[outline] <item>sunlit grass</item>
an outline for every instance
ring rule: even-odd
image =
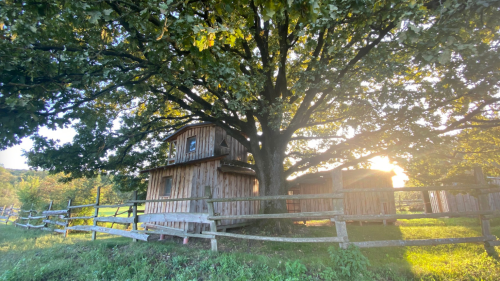
[[[73,233],[66,239],[60,235],[0,225],[0,280],[153,280],[162,278],[183,280],[206,279],[213,274],[210,259],[219,259],[211,256],[209,242],[205,240],[191,239],[188,247],[174,242],[144,242],[132,243],[130,239],[99,233],[97,241],[90,241],[90,233]],[[500,265],[497,260],[486,255],[482,244],[456,244],[446,245],[415,247],[391,247],[362,249],[363,254],[370,259],[372,278],[379,280],[500,280]],[[219,241],[220,252],[231,252],[228,257],[237,261],[243,267],[236,269],[247,273],[248,267],[267,265],[268,270],[282,270],[283,263],[287,261],[299,260],[308,267],[308,274],[313,280],[319,278],[317,273],[330,266],[327,250],[334,243],[288,243],[249,241],[222,237]],[[395,225],[384,226],[380,224],[348,224],[348,230],[350,241],[357,241],[407,239],[423,239],[480,236],[481,232],[477,218],[461,218],[459,219],[435,219],[401,220]],[[335,227],[319,221],[297,226],[286,236],[297,237],[318,237],[335,236]],[[500,220],[492,220],[492,233],[500,237]],[[221,278],[225,279],[232,275],[224,273]],[[175,263],[184,264],[182,268],[176,267]]]

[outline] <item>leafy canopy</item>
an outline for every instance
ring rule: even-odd
[[[488,126],[497,126],[499,70],[498,42],[500,21],[498,1],[435,0],[387,1],[378,0],[196,1],[113,1],[5,1],[0,4],[0,146],[4,148],[19,143],[23,137],[32,135],[36,145],[29,154],[30,164],[55,172],[70,171],[73,177],[88,176],[113,171],[122,176],[124,185],[134,186],[127,177],[142,168],[164,165],[167,145],[159,143],[162,137],[181,125],[200,120],[215,122],[247,147],[255,160],[254,168],[261,184],[268,182],[269,165],[280,168],[279,179],[330,164],[346,167],[359,164],[376,155],[407,156],[441,141],[441,135],[465,129],[486,127],[479,119],[493,115]],[[71,126],[78,132],[72,144],[61,145],[36,134],[41,125],[51,128]],[[314,147],[308,145],[313,139]]]

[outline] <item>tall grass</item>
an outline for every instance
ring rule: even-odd
[[[58,235],[0,225],[0,280],[500,280],[500,265],[495,258],[487,256],[481,244],[464,244],[416,247],[396,247],[361,249],[360,253],[367,257],[370,264],[366,269],[359,268],[349,274],[345,273],[345,266],[358,259],[363,267],[363,258],[352,252],[348,252],[341,258],[342,251],[328,250],[330,246],[338,247],[333,243],[320,244],[263,242],[224,238],[219,239],[219,247],[223,253],[214,254],[209,251],[209,241],[192,239],[187,246],[172,242],[144,242],[132,243],[130,239],[98,234],[98,241],[90,241],[90,235],[73,233],[66,239]],[[396,226],[386,226],[371,224],[362,226],[348,225],[348,232],[352,241],[480,236],[480,228],[476,219],[423,219],[419,220],[400,220]],[[298,226],[288,235],[306,237],[333,236],[335,231],[333,226]],[[500,237],[499,220],[492,222],[492,233]]]

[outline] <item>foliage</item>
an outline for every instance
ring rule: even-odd
[[[53,208],[60,209],[65,209],[70,198],[72,201],[72,205],[89,204],[95,202],[96,190],[96,186],[101,186],[101,204],[116,204],[128,199],[132,196],[130,192],[120,192],[109,178],[103,178],[99,177],[90,179],[81,178],[68,181],[68,175],[61,173],[53,175],[49,175],[45,172],[29,171],[20,172],[18,170],[15,177],[11,170],[0,168],[0,191],[3,195],[0,199],[3,205],[20,204],[25,208],[30,208],[32,203],[35,210],[39,210],[46,209],[51,200],[53,203]]]
[[[446,142],[430,146],[428,151],[414,155],[410,160],[401,162],[405,168],[410,179],[410,184],[417,185],[437,185],[443,183],[447,184],[458,183],[466,184],[475,183],[476,180],[473,174],[474,167],[481,167],[486,175],[491,176],[500,176],[500,160],[498,150],[500,143],[500,132],[499,128],[482,129],[480,128],[473,128],[462,131],[458,134],[448,136]],[[484,122],[489,123],[485,118]]]
[[[356,166],[374,156],[385,155],[407,157],[443,140],[442,135],[470,128],[487,128],[498,125],[498,83],[499,2],[494,0],[337,1],[302,0],[178,1],[100,1],[92,4],[80,1],[52,0],[27,4],[15,1],[2,2],[0,13],[0,148],[18,144],[23,137],[33,136],[34,148],[28,153],[30,165],[48,170],[52,173],[70,172],[72,178],[113,173],[123,180],[121,187],[145,188],[145,176],[136,177],[138,170],[165,164],[167,144],[159,142],[165,135],[187,123],[209,121],[221,126],[252,153],[255,164],[239,163],[256,170],[262,195],[286,194],[285,179],[293,175],[330,166],[345,167]],[[36,134],[40,126],[51,128],[72,126],[77,133],[72,143],[61,144]],[[270,202],[283,210],[284,202]],[[491,117],[487,123],[481,120]]]
[[[9,205],[13,204],[18,203],[17,198],[15,198],[15,191],[13,186],[15,177],[4,168],[0,166],[0,206]]]
[[[349,245],[348,249],[343,249],[339,247],[329,247],[328,250],[333,266],[336,270],[337,276],[343,279],[365,279],[362,277],[368,273],[367,268],[370,264],[369,260],[362,254],[358,247],[353,245]]]

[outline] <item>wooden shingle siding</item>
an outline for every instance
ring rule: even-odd
[[[150,172],[150,178],[148,187],[147,200],[166,198],[161,196],[164,187],[161,185],[163,177],[172,176],[173,181],[172,186],[172,195],[168,198],[179,198],[200,197],[204,197],[204,187],[208,185],[212,187],[212,193],[214,198],[223,198],[243,196],[258,196],[258,181],[252,176],[230,173],[222,173],[216,169],[221,165],[219,160],[214,160],[192,165],[167,167],[164,169]],[[170,202],[146,203],[145,214],[153,213],[178,212],[207,213],[207,206],[205,200],[197,200],[195,201],[182,201]],[[237,214],[254,214],[258,213],[259,207],[258,201],[252,202],[241,201],[226,203],[220,202],[214,204],[215,213],[222,215]],[[178,228],[199,234],[202,230],[208,230],[208,224],[204,225],[196,223],[165,222],[167,223],[156,223],[168,227]],[[223,220],[220,225],[228,225],[245,221],[243,220]]]

